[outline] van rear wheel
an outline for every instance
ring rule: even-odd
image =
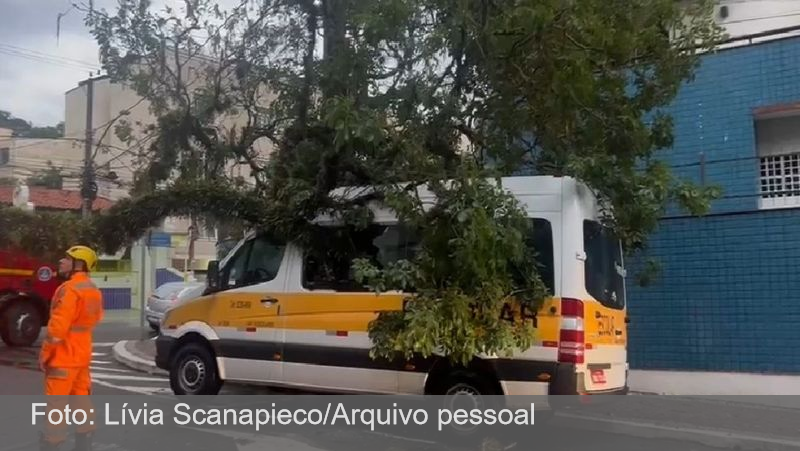
[[[198,343],[188,343],[177,350],[170,366],[170,385],[175,395],[217,395],[222,387],[222,382],[219,378],[215,360],[210,351],[204,346]]]
[[[454,412],[458,410],[470,411],[474,409],[484,410],[489,409],[496,409],[500,407],[498,399],[502,394],[495,388],[490,379],[466,370],[455,370],[442,380],[435,394],[444,396],[442,408]],[[487,436],[481,433],[481,427],[467,422],[463,425],[458,425],[452,422],[449,426],[457,441],[463,443],[472,443],[471,441],[477,439],[496,441],[497,438]]]

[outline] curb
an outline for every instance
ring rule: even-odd
[[[149,374],[168,376],[168,372],[157,367],[156,366],[154,361],[144,359],[128,351],[127,344],[131,341],[125,340],[115,343],[112,349],[112,353],[115,360],[119,363],[132,369]]]

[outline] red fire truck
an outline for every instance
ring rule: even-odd
[[[40,334],[42,327],[46,325],[49,317],[49,303],[61,282],[58,278],[55,266],[36,259],[19,250],[0,249],[0,337],[7,346],[29,346],[35,343]]]

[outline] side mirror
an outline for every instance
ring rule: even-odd
[[[219,263],[217,260],[213,260],[208,263],[206,279],[207,279],[207,290],[212,292],[219,290]]]

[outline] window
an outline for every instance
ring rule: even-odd
[[[800,135],[797,131],[800,127],[800,116],[793,116],[757,119],[755,124],[756,142],[759,159],[760,208],[776,208],[800,206]]]
[[[585,282],[586,288],[590,295],[596,299],[603,305],[610,308],[621,309],[625,306],[625,297],[624,274],[620,243],[609,231],[598,222],[586,220],[583,227],[584,251],[586,255],[585,268]]]
[[[221,288],[224,289],[240,286],[241,280],[246,267],[246,264],[250,249],[252,248],[253,242],[252,240],[243,244],[227,263],[221,274]]]
[[[542,280],[547,288],[550,295],[554,295],[555,291],[554,256],[552,227],[550,222],[544,219],[537,218],[533,219],[529,219],[529,233],[525,238],[526,246],[533,254],[541,280]],[[521,271],[515,269],[515,279],[521,281],[522,276]]]
[[[363,230],[357,231],[343,227],[324,227],[324,242],[315,243],[305,255],[303,267],[303,287],[310,289],[322,289],[342,291],[363,292],[369,289],[356,282],[352,269],[352,261],[358,258],[369,258],[377,267],[382,268],[388,264],[403,259],[413,260],[418,242],[409,230],[399,225],[382,225],[374,224]]]
[[[254,284],[268,282],[274,279],[277,275],[283,259],[284,249],[283,245],[274,243],[266,238],[260,238],[254,241],[248,262],[246,273],[246,280],[248,284]]]
[[[275,242],[265,235],[259,236],[243,244],[226,264],[221,273],[222,289],[229,289],[252,285],[271,281],[276,277],[283,259],[285,244]]]
[[[4,166],[10,162],[10,153],[9,148],[0,148],[0,166]]]

